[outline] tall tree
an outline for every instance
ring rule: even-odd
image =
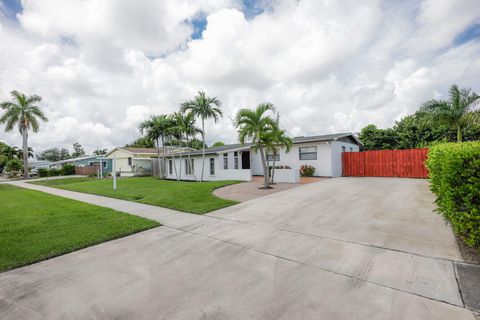
[[[165,139],[169,137],[171,132],[171,129],[173,125],[172,121],[169,116],[163,114],[161,115],[153,115],[148,119],[144,121],[139,125],[139,129],[140,133],[145,134],[146,137],[151,140],[156,141],[157,151],[157,156],[160,165],[160,140],[162,143],[162,172],[161,179],[165,178],[166,171],[165,156]]]
[[[447,125],[448,127],[456,130],[457,142],[462,142],[462,132],[464,128],[473,123],[479,123],[480,117],[480,110],[474,108],[480,103],[480,96],[470,89],[460,88],[455,84],[451,86],[449,93],[449,100],[437,100],[433,99],[424,103],[420,110],[422,112],[427,116],[427,123],[435,125]]]
[[[213,143],[212,147],[220,147],[225,145],[225,143],[221,141],[215,141],[217,142]]]
[[[73,153],[71,155],[72,158],[82,157],[86,155],[86,154],[83,148],[80,143],[76,142],[72,144],[73,148]]]
[[[173,113],[173,115],[176,126],[175,127],[176,132],[175,136],[182,145],[183,139],[185,139],[185,145],[188,146],[190,141],[190,137],[195,137],[197,134],[203,132],[198,128],[196,127],[195,122],[195,117],[192,112],[185,113],[179,112]],[[191,162],[190,153],[187,153],[188,161],[189,166]],[[196,174],[192,171],[195,180],[197,180]],[[181,164],[180,166],[180,177],[181,175]],[[180,156],[180,164],[181,162],[181,154]],[[184,169],[187,170],[187,168]]]
[[[155,140],[153,140],[148,137],[147,137],[143,136],[145,137],[140,137],[135,140],[131,143],[130,144],[126,144],[125,147],[147,148],[154,148],[155,146]]]
[[[378,129],[375,125],[371,124],[363,128],[359,134],[359,138],[362,143],[365,150],[375,150],[396,149],[398,145],[398,136],[396,132],[392,129]]]
[[[238,130],[239,138],[240,143],[244,144],[248,138],[251,141],[253,150],[260,152],[264,175],[264,188],[269,188],[269,177],[268,166],[266,161],[265,150],[266,141],[269,133],[275,125],[275,120],[266,114],[270,111],[274,113],[275,109],[271,103],[264,103],[257,106],[255,110],[245,109],[239,110],[236,116],[235,126]]]
[[[265,138],[266,142],[266,151],[272,154],[273,159],[272,164],[271,183],[274,184],[275,168],[276,157],[279,153],[280,149],[285,148],[285,152],[287,153],[291,150],[293,143],[292,139],[288,137],[285,131],[280,128],[279,119],[278,113],[276,118],[275,125],[271,129],[267,131]],[[268,164],[268,158],[267,161]]]
[[[13,130],[15,126],[17,126],[22,136],[23,162],[23,176],[26,180],[29,176],[28,171],[28,132],[31,128],[33,132],[38,132],[39,128],[39,119],[47,123],[48,119],[36,104],[41,101],[41,97],[37,95],[26,96],[26,95],[15,90],[11,92],[13,100],[0,103],[0,108],[4,110],[4,114],[0,118],[0,123],[6,124],[5,131],[8,132]]]
[[[107,154],[108,150],[106,149],[97,149],[93,151],[93,155],[99,156],[103,156],[103,155]]]
[[[53,162],[63,160],[69,159],[70,158],[70,154],[68,150],[69,149],[63,148],[54,147],[54,148],[47,149],[41,152],[36,155],[37,160],[44,160]]]
[[[200,91],[197,96],[193,99],[182,103],[180,108],[181,112],[190,112],[197,118],[201,118],[202,144],[202,156],[201,181],[203,181],[204,174],[205,160],[205,127],[204,123],[206,119],[212,119],[216,122],[223,114],[220,108],[221,104],[220,100],[216,97],[210,97],[206,96],[205,92]]]

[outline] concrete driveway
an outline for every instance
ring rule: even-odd
[[[457,283],[455,265],[462,261],[451,230],[433,210],[433,198],[425,180],[368,178],[339,178],[303,186],[256,199],[203,216],[176,213],[149,206],[106,200],[100,197],[80,195],[84,200],[159,220],[164,226],[29,266],[0,274],[0,319],[329,319],[474,319],[473,313],[464,307]],[[63,196],[74,197],[76,193],[45,189],[48,193],[61,192]]]

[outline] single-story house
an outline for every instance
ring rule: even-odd
[[[98,156],[94,155],[92,156],[87,156],[68,159],[58,161],[50,163],[50,168],[60,169],[66,164],[72,164],[77,167],[83,167],[97,165],[97,166],[102,165],[101,169],[103,173],[112,173],[112,160],[103,156]]]
[[[349,133],[332,134],[293,138],[293,146],[288,154],[283,147],[276,157],[275,166],[288,166],[292,172],[285,170],[277,170],[278,174],[287,174],[298,175],[301,165],[309,165],[315,168],[314,176],[325,177],[337,177],[342,175],[342,152],[358,152],[362,144],[354,134]],[[251,180],[252,175],[263,175],[263,169],[260,154],[252,149],[250,143],[244,144],[233,144],[216,147],[206,149],[206,155],[204,171],[204,180],[210,181],[217,180]],[[200,178],[202,163],[202,149],[176,155],[175,160],[168,158],[167,163],[167,178],[176,180],[178,175],[183,180],[195,180]],[[273,155],[266,155],[270,166],[273,164]]]
[[[152,171],[152,160],[157,159],[159,154],[162,158],[163,149],[151,148],[121,147],[115,147],[104,156],[112,161],[115,159],[115,169],[118,174],[126,177],[151,175]],[[173,153],[180,153],[194,150],[190,148],[182,147],[169,146],[165,148],[167,157]]]

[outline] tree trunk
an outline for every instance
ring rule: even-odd
[[[160,172],[160,153],[159,138],[156,139],[157,151],[157,155],[158,169]],[[162,174],[159,174],[159,179],[161,175]],[[152,171],[153,173],[153,169],[152,167]]]
[[[273,157],[272,168],[271,183],[272,184],[274,184],[274,176],[275,170],[276,154],[277,153],[273,152]]]
[[[191,167],[191,163],[190,151],[186,151],[189,153],[187,153],[188,161],[188,166]],[[191,168],[191,171],[195,181],[198,181],[194,171],[194,165],[193,168]],[[186,137],[186,143],[188,149],[189,140],[188,136],[188,134]]]
[[[22,139],[23,159],[23,177],[24,179],[28,179],[29,178],[28,165],[28,130],[27,128],[23,128],[22,131]]]
[[[165,152],[165,145],[164,136],[162,135],[162,168],[162,179],[165,179],[166,177],[166,169]]]
[[[201,177],[200,181],[203,182],[204,173],[205,155],[205,138],[204,123],[204,119],[202,116],[202,164],[201,173]]]
[[[262,146],[259,147],[260,151],[263,168],[264,174],[264,188],[267,189],[269,188],[269,179],[268,166],[266,162],[266,159],[264,151]]]
[[[457,126],[457,142],[462,142],[462,130],[460,126]]]

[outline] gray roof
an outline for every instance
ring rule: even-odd
[[[339,133],[335,134],[331,134],[321,135],[302,137],[296,137],[292,139],[294,144],[297,143],[309,142],[322,141],[330,141],[335,140],[346,137],[351,137],[355,141],[356,141],[358,145],[362,145],[356,136],[352,133]],[[239,142],[235,144],[230,144],[222,146],[214,147],[209,148],[205,149],[205,154],[215,154],[238,149],[247,148],[251,147],[251,143],[240,144]],[[181,155],[201,155],[203,150],[196,150],[188,153],[184,153]]]

